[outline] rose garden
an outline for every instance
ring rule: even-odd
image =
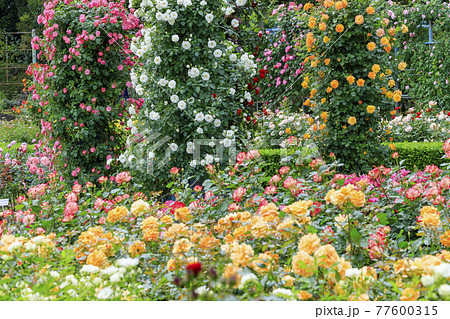
[[[17,120],[0,123],[0,198],[9,200],[0,210],[0,300],[258,300],[383,301],[450,300],[450,38],[450,3],[441,1],[323,0],[285,3],[262,0],[48,0],[37,19],[43,30],[30,41],[39,61],[28,66],[23,83],[27,98],[13,109]]]

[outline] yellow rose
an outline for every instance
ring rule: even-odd
[[[146,251],[145,246],[145,244],[141,241],[136,241],[129,247],[128,251],[131,257],[134,257]]]
[[[398,69],[402,71],[406,69],[407,64],[404,62],[400,62],[398,66]]]
[[[86,259],[86,264],[96,266],[100,268],[106,267],[108,265],[107,260],[107,258],[104,252],[100,250],[95,250],[89,254],[87,260]]]
[[[316,259],[319,266],[325,268],[329,268],[333,265],[338,262],[339,257],[335,249],[332,245],[326,244],[328,245],[321,246],[315,251],[314,255]]]
[[[373,15],[375,13],[375,9],[372,7],[368,7],[366,10],[366,11],[369,15]]]
[[[307,234],[301,238],[298,244],[298,251],[304,251],[311,255],[320,247],[320,238],[315,234]]]
[[[336,32],[341,33],[344,31],[344,26],[342,24],[338,24],[336,27]]]
[[[374,51],[376,47],[376,44],[373,42],[369,42],[367,45],[368,50],[370,51]]]
[[[364,21],[364,17],[361,15],[357,15],[355,18],[355,22],[357,25],[361,25]]]
[[[331,80],[330,86],[334,89],[335,89],[339,86],[339,82],[337,80],[333,80],[332,82]]]
[[[132,204],[130,209],[133,216],[137,217],[143,215],[144,213],[149,211],[150,207],[150,205],[146,202],[140,199]]]
[[[367,112],[371,114],[375,112],[375,106],[371,105],[368,105],[367,108]]]
[[[357,121],[355,117],[351,116],[353,117],[349,117],[348,120],[348,124],[353,125],[355,125]]]
[[[357,81],[357,85],[360,87],[364,86],[365,80],[362,79],[358,79]]]
[[[292,260],[293,272],[298,275],[305,277],[309,277],[313,276],[315,268],[314,262],[314,258],[307,253],[303,251],[299,251],[296,255],[294,255]]]
[[[402,295],[400,296],[400,300],[403,301],[417,301],[417,300],[420,296],[420,292],[415,290],[412,288],[407,288],[402,291]]]
[[[127,217],[129,214],[129,212],[127,208],[123,206],[118,206],[120,207],[117,207],[108,212],[107,222],[114,223],[120,221],[126,221]]]

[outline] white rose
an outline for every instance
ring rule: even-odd
[[[154,59],[154,63],[158,65],[161,63],[161,58],[158,56],[157,55]]]
[[[178,103],[178,107],[180,110],[184,110],[186,107],[186,102],[184,101],[179,101]]]
[[[107,288],[104,288],[100,291],[98,292],[97,297],[99,299],[109,299],[113,293],[113,290],[109,287],[105,287]]]
[[[220,49],[216,49],[213,54],[216,58],[218,58],[222,56],[222,51]]]
[[[198,129],[197,127],[197,133],[199,134],[203,134],[204,131],[203,130],[200,126]]]
[[[128,268],[137,266],[139,264],[139,260],[138,259],[130,258],[124,258],[117,260],[117,264],[122,267]]]
[[[239,21],[237,19],[233,19],[231,22],[231,24],[233,28],[237,28],[239,25]]]
[[[446,284],[444,284],[439,287],[438,292],[441,296],[445,297],[446,296],[450,296],[450,285]]]
[[[446,278],[450,277],[450,264],[448,263],[441,263],[440,265],[433,267],[433,269],[434,273],[445,278]]]
[[[213,14],[209,13],[205,15],[205,18],[208,23],[211,23],[214,18]]]
[[[175,94],[171,96],[170,99],[172,103],[177,103],[179,101],[179,97]]]
[[[173,80],[169,81],[168,86],[168,87],[172,89],[176,87],[176,81]]]
[[[209,40],[208,43],[208,47],[212,49],[216,47],[216,42],[213,40]]]
[[[210,78],[210,76],[208,72],[204,72],[202,75],[202,79],[205,81],[208,81]]]
[[[434,277],[430,275],[423,275],[421,279],[421,283],[426,287],[430,286],[434,284]]]
[[[172,35],[172,38],[171,38],[173,42],[178,42],[179,40],[179,36],[177,35]]]
[[[209,114],[208,113],[205,117],[206,122],[208,122],[209,123],[213,121],[213,117]]]
[[[235,54],[231,54],[229,58],[231,62],[233,62],[237,60],[237,55]]]
[[[217,127],[219,127],[221,125],[221,121],[218,119],[217,118],[214,122],[214,126]]]
[[[183,41],[182,43],[182,47],[187,50],[191,48],[191,45],[189,41]]]
[[[361,274],[361,270],[360,270],[357,268],[350,268],[352,269],[347,269],[345,272],[345,276],[351,278],[356,278]]]
[[[169,147],[173,152],[177,151],[178,147],[178,145],[174,143],[171,143],[169,146]]]

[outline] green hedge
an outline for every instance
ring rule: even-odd
[[[294,167],[297,160],[298,160],[304,164],[309,164],[311,161],[311,156],[314,151],[309,148],[305,148],[302,155],[300,155],[300,151],[296,154],[295,150],[277,149],[263,149],[259,151],[264,162],[265,171],[273,175],[278,173],[279,168],[286,166]],[[287,158],[287,161],[282,161],[283,158]],[[303,158],[303,161],[300,160]]]
[[[422,142],[423,143],[415,142],[402,142],[400,143],[394,143],[396,151],[399,155],[398,161],[405,161],[401,164],[407,169],[412,171],[417,169],[422,170],[428,165],[432,165],[433,164],[438,166],[444,163],[450,163],[450,159],[444,158],[443,157],[445,154],[443,150],[443,142],[432,142],[428,143]],[[388,162],[383,165],[388,165],[392,164],[392,158],[390,158]]]

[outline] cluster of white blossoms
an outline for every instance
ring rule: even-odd
[[[131,83],[137,94],[147,100],[142,109],[140,115],[131,114],[131,118],[126,123],[135,137],[138,133],[143,137],[143,141],[136,144],[120,157],[121,163],[138,164],[143,161],[141,154],[148,154],[145,159],[163,160],[153,147],[150,136],[151,130],[145,127],[146,123],[150,127],[166,115],[164,109],[177,109],[196,125],[192,128],[190,141],[179,142],[175,136],[164,136],[164,145],[161,149],[163,157],[172,152],[180,152],[185,146],[188,154],[196,154],[193,139],[208,139],[210,133],[217,134],[226,119],[220,119],[214,112],[214,105],[219,109],[226,95],[226,100],[242,103],[244,99],[248,102],[252,101],[251,93],[239,93],[231,82],[227,88],[220,87],[216,92],[212,92],[214,97],[211,109],[204,107],[205,99],[204,89],[217,84],[217,70],[223,65],[235,71],[237,75],[254,76],[257,70],[253,55],[235,51],[235,45],[220,36],[215,37],[213,32],[208,39],[201,38],[198,34],[175,34],[171,26],[194,18],[192,11],[197,11],[203,21],[197,17],[195,23],[207,23],[213,29],[222,17],[232,15],[237,7],[242,7],[248,4],[248,0],[238,0],[233,4],[225,0],[218,8],[216,3],[210,3],[206,0],[142,0],[134,14],[150,26],[141,29],[141,36],[132,39],[130,48],[142,63],[136,63],[131,73]],[[201,59],[192,59],[189,65],[185,65],[188,77],[171,78],[171,72],[165,72],[165,68],[171,68],[173,57],[166,55],[165,47],[172,49],[175,54],[190,55],[198,54],[198,47],[205,45],[208,49],[200,54],[210,55],[208,64],[203,64]],[[214,141],[214,138],[210,139],[209,146],[214,147],[221,145],[227,148],[232,146],[235,140],[236,128],[223,130],[223,136]],[[190,162],[190,166],[207,165],[220,160],[209,154],[202,158],[196,158]],[[197,94],[185,90],[185,82],[189,79],[195,85]],[[240,24],[239,19],[232,19],[231,26],[236,29]],[[131,0],[130,5],[137,1]],[[181,128],[175,130],[180,133]],[[184,9],[193,6],[188,10]],[[139,132],[137,126],[139,122]]]
[[[238,62],[238,67],[240,67],[247,71],[251,72],[251,73],[253,77],[256,73],[257,66],[255,62],[254,61],[254,56],[247,53],[243,53],[245,54],[242,54]],[[230,58],[231,60],[231,55]]]

